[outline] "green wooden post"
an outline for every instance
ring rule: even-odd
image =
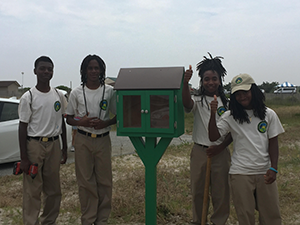
[[[117,136],[128,136],[133,144],[145,167],[145,223],[148,225],[157,225],[156,210],[157,176],[156,172],[158,163],[171,141],[173,137],[178,137],[184,133],[184,112],[182,102],[182,94],[184,67],[161,67],[157,68],[121,68],[116,82],[114,88],[117,92]],[[161,139],[157,142],[158,136]]]
[[[157,145],[157,138],[153,137],[145,137],[145,141],[140,137],[130,137],[130,141],[131,140],[135,148],[145,167],[145,213],[146,213],[145,217],[145,221],[146,225],[157,225],[156,210],[156,206],[157,180],[156,171],[158,163],[172,139],[173,138],[166,138],[162,137]]]

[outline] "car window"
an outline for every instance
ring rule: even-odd
[[[19,118],[18,113],[18,105],[17,103],[1,102],[0,103],[0,122],[12,120],[17,119]]]

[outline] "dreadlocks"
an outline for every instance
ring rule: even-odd
[[[225,108],[227,109],[227,106],[228,100],[225,95],[222,81],[224,81],[224,77],[227,73],[226,69],[223,66],[221,60],[224,57],[218,56],[217,56],[213,58],[211,54],[208,51],[210,58],[208,58],[204,56],[204,59],[200,62],[198,63],[196,68],[198,72],[198,74],[200,78],[200,86],[197,95],[201,96],[201,101],[203,106],[203,99],[205,99],[205,101],[208,107],[209,107],[209,103],[207,101],[205,97],[205,91],[203,85],[203,76],[206,71],[211,70],[217,73],[219,77],[220,81],[220,85],[218,88],[218,92],[222,102]]]
[[[251,100],[251,104],[253,107],[253,114],[254,116],[259,118],[264,121],[266,114],[266,106],[264,102],[265,100],[265,96],[261,91],[256,84],[252,84],[251,89],[252,98]],[[235,96],[236,92],[232,94],[231,94],[230,98],[229,107],[231,114],[235,120],[236,120],[241,124],[244,122],[250,123],[249,117],[247,113],[242,105],[238,103]]]
[[[97,61],[102,72],[101,73],[99,77],[100,83],[102,85],[104,85],[105,76],[106,66],[104,61],[97,55],[87,55],[83,60],[80,68],[81,80],[81,85],[85,86],[87,79],[87,69],[88,65],[92,59]]]

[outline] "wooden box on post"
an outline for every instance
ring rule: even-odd
[[[182,102],[182,83],[184,71],[184,67],[155,67],[153,68],[121,68],[118,75],[114,88],[117,92],[117,135],[120,136],[143,137],[178,137],[184,133],[184,112]]]

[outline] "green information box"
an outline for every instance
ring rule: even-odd
[[[182,103],[182,82],[184,70],[184,67],[164,67],[160,68],[138,68],[120,69],[120,71],[114,87],[117,92],[117,136],[128,136],[137,137],[141,136],[146,137],[178,137],[184,133],[184,113]]]

